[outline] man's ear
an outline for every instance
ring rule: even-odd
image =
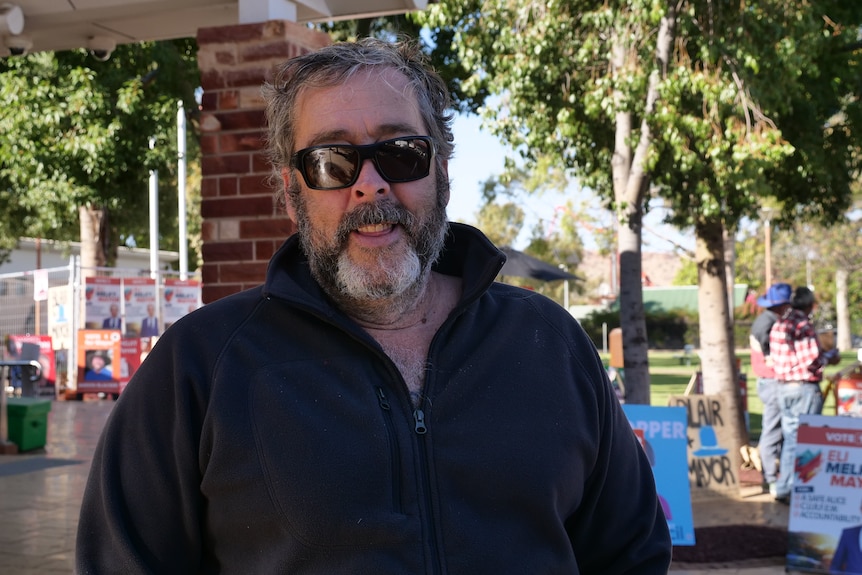
[[[290,189],[291,179],[291,170],[285,167],[281,169],[281,174],[283,182],[283,188],[285,196],[284,198],[285,208],[289,217],[293,222],[297,222],[296,213],[292,203],[287,196],[287,190]]]

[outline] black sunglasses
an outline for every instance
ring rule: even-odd
[[[298,151],[290,158],[290,166],[297,169],[302,175],[308,187],[317,190],[332,190],[352,186],[358,178],[364,160],[371,159],[381,177],[388,182],[395,183],[414,181],[428,176],[435,151],[432,139],[426,136],[410,136],[387,140],[367,145],[332,144],[309,147]]]

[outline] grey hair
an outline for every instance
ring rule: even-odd
[[[431,67],[416,41],[406,40],[393,43],[371,38],[364,38],[354,42],[340,42],[310,53],[288,60],[275,71],[272,81],[264,84],[263,95],[266,102],[267,137],[266,142],[267,153],[273,169],[273,182],[278,188],[277,199],[281,206],[286,200],[281,170],[289,166],[290,158],[295,151],[295,127],[297,120],[296,101],[305,89],[332,87],[343,83],[359,72],[372,68],[397,70],[408,79],[408,85],[416,95],[421,116],[437,152],[437,169],[441,168],[442,161],[451,159],[454,149],[454,139],[451,128],[454,115],[449,92],[444,81]]]

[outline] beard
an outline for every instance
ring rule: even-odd
[[[387,201],[362,204],[344,215],[334,235],[329,236],[312,225],[297,179],[293,180],[287,195],[296,212],[298,232],[303,249],[308,258],[312,275],[330,297],[348,311],[370,301],[379,300],[402,301],[402,307],[407,307],[424,289],[432,266],[441,253],[448,227],[445,206],[442,200],[447,194],[448,180],[437,171],[435,204],[421,219],[402,207]],[[401,225],[407,240],[383,248],[363,249],[352,255],[347,248],[350,234],[360,227],[378,224]]]

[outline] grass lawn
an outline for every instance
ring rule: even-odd
[[[691,357],[691,365],[680,365],[680,351],[649,351],[651,391],[651,404],[655,406],[665,406],[670,395],[683,395],[692,376],[699,368],[699,359],[696,353]],[[748,350],[737,350],[737,356],[741,362],[741,372],[747,376],[749,434],[753,443],[758,439],[761,431],[761,423],[762,405],[756,391],[756,377],[751,370]],[[842,351],[840,363],[834,366],[828,366],[824,372],[827,377],[853,364],[857,358],[857,350]],[[823,415],[836,415],[834,397],[831,393],[825,399]],[[826,384],[825,379],[820,388],[825,391]],[[606,363],[608,358],[603,355],[603,359]]]

